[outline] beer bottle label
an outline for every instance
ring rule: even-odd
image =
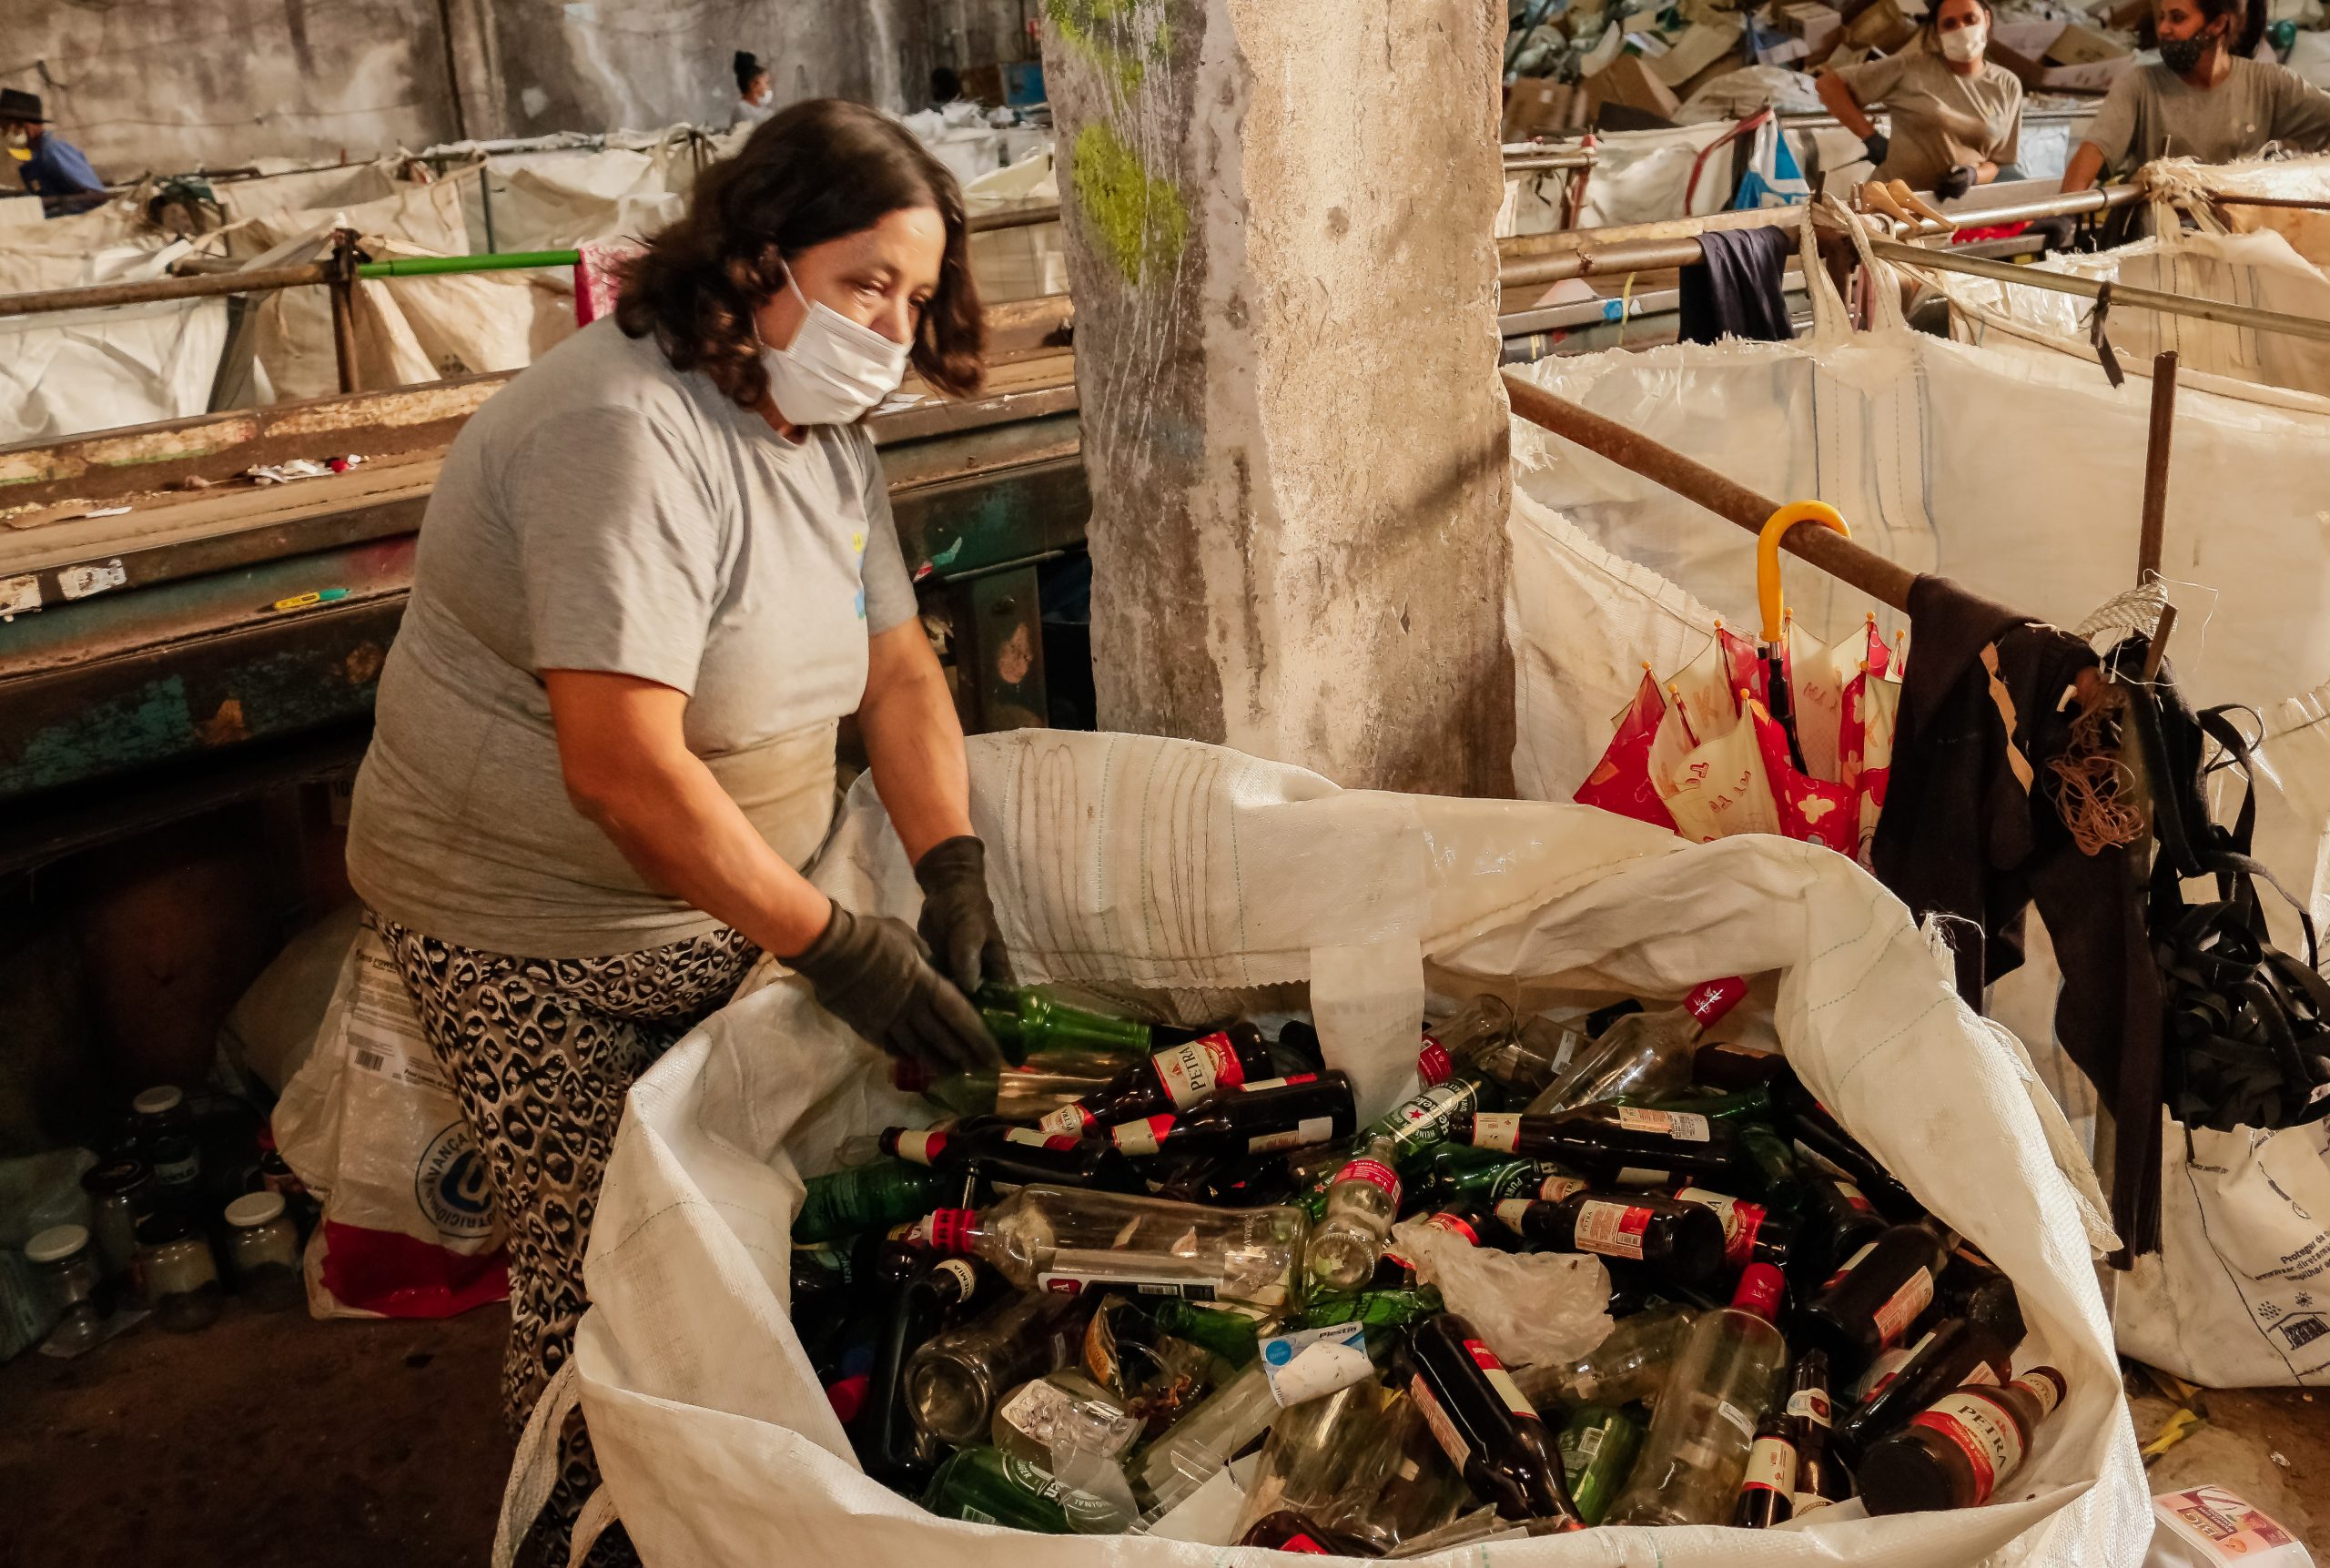
[[[1292,1148],[1314,1147],[1332,1141],[1334,1134],[1333,1118],[1331,1115],[1303,1118],[1295,1128],[1254,1137],[1248,1139],[1248,1152],[1256,1154],[1273,1152]]]
[[[1834,1289],[1844,1280],[1873,1249],[1875,1242],[1866,1242],[1840,1266],[1824,1283],[1821,1289],[1824,1292]]]
[[[1824,1428],[1831,1425],[1831,1406],[1825,1391],[1815,1388],[1796,1390],[1790,1393],[1785,1411],[1788,1416],[1812,1421]]]
[[[1883,1342],[1889,1345],[1898,1341],[1908,1328],[1933,1300],[1934,1283],[1931,1272],[1922,1266],[1914,1271],[1874,1313],[1874,1320]]]
[[[1038,1120],[1038,1127],[1041,1130],[1074,1138],[1080,1137],[1095,1118],[1079,1103],[1070,1103],[1048,1113]]]
[[[1648,1209],[1604,1199],[1590,1199],[1580,1206],[1575,1221],[1574,1239],[1577,1249],[1638,1260],[1644,1257],[1645,1233],[1652,1215]]]
[[[1241,1087],[1241,1092],[1250,1094],[1317,1081],[1317,1074],[1302,1073],[1276,1078],[1247,1081]]]
[[[1161,1114],[1116,1126],[1110,1128],[1109,1136],[1116,1148],[1126,1155],[1137,1157],[1156,1154],[1177,1119],[1172,1114]]]
[[[1519,1115],[1511,1113],[1483,1113],[1475,1116],[1473,1141],[1474,1147],[1510,1152],[1515,1151],[1519,1134]]]
[[[1334,1554],[1307,1533],[1297,1533],[1278,1544],[1276,1550],[1296,1553],[1327,1555]]]
[[[1515,1198],[1500,1200],[1494,1205],[1494,1212],[1499,1220],[1517,1234],[1525,1234],[1524,1221],[1532,1203],[1531,1199]]]
[[[1860,1400],[1865,1402],[1893,1382],[1906,1365],[1922,1352],[1934,1339],[1934,1331],[1930,1330],[1914,1344],[1907,1347],[1895,1346],[1881,1351],[1874,1358],[1855,1391]]]
[[[1596,1424],[1565,1436],[1565,1440],[1561,1446],[1562,1456],[1566,1469],[1582,1470],[1592,1463],[1603,1447],[1609,1429],[1606,1425]]]
[[[1695,1018],[1701,1029],[1707,1028],[1726,1016],[1747,994],[1748,988],[1745,978],[1733,976],[1704,983],[1694,988],[1685,998],[1682,1007]]]
[[[1658,1134],[1681,1141],[1706,1143],[1711,1140],[1707,1117],[1696,1113],[1664,1111],[1640,1107],[1620,1107],[1616,1108],[1619,1126],[1624,1129]]]
[[[1076,1148],[1078,1141],[1076,1138],[1059,1133],[1048,1133],[1041,1129],[1014,1127],[1004,1133],[1004,1142],[1059,1151],[1070,1151]]]
[[[1363,1182],[1382,1191],[1396,1209],[1403,1187],[1399,1176],[1393,1168],[1374,1159],[1360,1158],[1347,1163],[1337,1172],[1335,1182],[1355,1181]]]
[[[1798,1463],[1796,1446],[1783,1436],[1767,1435],[1756,1439],[1750,1451],[1742,1490],[1764,1490],[1788,1494],[1793,1494]]]
[[[1152,1057],[1152,1067],[1171,1104],[1179,1110],[1203,1100],[1219,1089],[1237,1087],[1244,1081],[1244,1068],[1228,1035],[1217,1032],[1171,1047]]]
[[[1451,1463],[1461,1472],[1470,1456],[1471,1449],[1420,1372],[1411,1378],[1410,1394]]]
[[[902,1131],[897,1138],[897,1151],[898,1158],[913,1164],[929,1168],[946,1146],[947,1135],[943,1130],[926,1129],[916,1131]]]
[[[1768,1212],[1764,1207],[1703,1188],[1687,1187],[1674,1194],[1678,1200],[1691,1202],[1715,1210],[1724,1223],[1726,1237],[1726,1266],[1731,1269],[1744,1268],[1752,1259],[1755,1238]]]
[[[1944,1437],[1967,1458],[1976,1487],[1971,1504],[1988,1502],[1997,1484],[2017,1469],[2025,1452],[2023,1436],[2011,1412],[1991,1394],[1963,1388],[1944,1397],[1911,1420],[1911,1425],[1933,1431]]]
[[[1444,1211],[1431,1215],[1422,1222],[1428,1227],[1458,1236],[1471,1245],[1477,1247],[1480,1243],[1477,1230],[1460,1215]]]
[[[974,1266],[967,1259],[954,1258],[943,1260],[936,1266],[934,1272],[944,1272],[954,1278],[963,1297],[967,1299],[977,1288],[978,1279]]]
[[[1588,1184],[1581,1179],[1562,1175],[1555,1175],[1545,1178],[1538,1187],[1536,1197],[1541,1201],[1557,1201],[1571,1195],[1586,1189]]]
[[[2012,1386],[2028,1393],[2037,1401],[2039,1407],[2033,1421],[2042,1421],[2054,1411],[2066,1391],[2066,1386],[2060,1373],[2051,1368],[2041,1367],[2014,1380]]]
[[[1468,1339],[1463,1341],[1465,1350],[1514,1417],[1533,1421],[1540,1419],[1537,1412],[1493,1351],[1477,1340]]]
[[[1624,1167],[1617,1172],[1615,1184],[1621,1186],[1654,1188],[1667,1186],[1673,1179],[1672,1172],[1661,1169],[1630,1167]]]

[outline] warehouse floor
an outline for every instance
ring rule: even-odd
[[[73,1363],[25,1354],[0,1369],[0,1562],[70,1568],[147,1561],[238,1568],[408,1568],[485,1563],[511,1450],[494,1394],[507,1315],[496,1307],[440,1323],[315,1322],[298,1313],[267,1316],[233,1311],[209,1331],[183,1337],[141,1329]],[[2154,1493],[2204,1482],[2226,1485],[2284,1522],[2330,1567],[2330,1391],[2208,1392],[2208,1420],[2149,1472]],[[2139,1440],[2149,1441],[2173,1407],[2143,1396],[2133,1402]]]

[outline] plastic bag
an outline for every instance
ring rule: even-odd
[[[305,1259],[310,1310],[315,1317],[444,1318],[508,1296],[503,1232],[475,1139],[428,1040],[387,946],[368,917],[358,932],[309,1058],[286,1087],[272,1121],[279,1152],[324,1207]]]

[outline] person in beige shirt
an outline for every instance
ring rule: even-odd
[[[1845,126],[1862,137],[1881,181],[1897,179],[1950,200],[2001,177],[2016,178],[2023,87],[2014,75],[1986,58],[1991,16],[1990,0],[1940,0],[1914,41],[1891,56],[1827,71],[1818,80],[1821,99]],[[1881,104],[1890,115],[1890,136],[1878,132],[1869,111]]]
[[[2204,163],[2230,163],[2259,155],[2270,142],[2296,150],[2319,151],[2330,146],[2330,96],[2280,66],[2250,57],[2266,22],[2258,0],[2155,0],[2154,19],[2163,61],[2136,66],[2116,81],[2067,164],[2062,190],[2088,189],[2106,168],[2122,172],[2163,157],[2189,157]]]

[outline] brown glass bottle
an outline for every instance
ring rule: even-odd
[[[1798,1357],[1790,1375],[1789,1391],[1784,1411],[1785,1431],[1796,1452],[1796,1473],[1791,1515],[1799,1517],[1847,1498],[1851,1493],[1848,1473],[1834,1451],[1832,1440],[1834,1410],[1829,1388],[1830,1375],[1827,1355],[1818,1350],[1807,1350]]]
[[[1730,1522],[1735,1527],[1762,1529],[1784,1522],[1792,1518],[1798,1458],[1785,1415],[1775,1413],[1761,1419],[1756,1429],[1745,1472]]]
[[[1298,1512],[1283,1509],[1264,1516],[1251,1526],[1235,1543],[1243,1546],[1257,1546],[1295,1553],[1371,1558],[1382,1554],[1374,1546],[1355,1537],[1315,1525]]]
[[[913,1165],[951,1174],[973,1171],[1010,1187],[1033,1183],[1136,1190],[1141,1185],[1126,1161],[1105,1143],[1029,1128],[992,1116],[967,1117],[947,1127],[927,1129],[886,1128],[879,1136],[880,1150]]]
[[[1162,1154],[1260,1155],[1319,1146],[1349,1138],[1356,1126],[1352,1089],[1348,1075],[1339,1070],[1254,1081],[1219,1090],[1204,1102],[1188,1110],[1156,1114],[1109,1127],[1109,1137],[1117,1151],[1130,1158]]]
[[[1862,1497],[1872,1516],[1976,1506],[1988,1502],[2019,1468],[2038,1425],[2059,1405],[2069,1391],[2062,1374],[2051,1367],[2038,1367],[2004,1387],[1969,1385],[1947,1394],[1913,1418],[1907,1426],[1873,1444],[1859,1464],[1858,1478]]]
[[[1848,1375],[1855,1374],[1885,1349],[1901,1341],[1912,1323],[1932,1302],[1936,1280],[1948,1253],[1943,1240],[1921,1225],[1892,1226],[1848,1259],[1799,1314],[1798,1327],[1805,1342],[1827,1351],[1833,1366]]]
[[[1406,1350],[1411,1367],[1407,1392],[1421,1409],[1436,1439],[1469,1484],[1505,1519],[1545,1519],[1562,1531],[1585,1528],[1565,1487],[1556,1441],[1496,1357],[1465,1320],[1447,1312],[1421,1320],[1411,1329]]]
[[[1727,1245],[1723,1220],[1714,1208],[1649,1193],[1614,1195],[1581,1191],[1554,1200],[1513,1199],[1497,1203],[1496,1215],[1511,1230],[1556,1250],[1591,1252],[1640,1262],[1656,1274],[1688,1284],[1707,1280],[1724,1267]]]
[[[1733,1128],[1697,1114],[1603,1104],[1591,1104],[1544,1114],[1478,1112],[1451,1118],[1451,1139],[1533,1158],[1556,1160],[1599,1180],[1622,1186],[1668,1187],[1683,1182],[1706,1182],[1719,1187],[1735,1184],[1746,1175],[1748,1163]]]
[[[1119,1073],[1105,1087],[1047,1115],[1038,1125],[1042,1130],[1080,1137],[1096,1127],[1189,1109],[1223,1088],[1277,1076],[1266,1040],[1251,1024],[1242,1023],[1164,1048]]]
[[[1837,1445],[1847,1461],[1857,1461],[1872,1443],[1898,1429],[1949,1391],[1970,1384],[2005,1382],[2011,1371],[2011,1355],[2024,1332],[2011,1285],[2001,1280],[1976,1293],[1967,1318],[1944,1318],[1910,1348],[1903,1362],[1838,1424]]]

